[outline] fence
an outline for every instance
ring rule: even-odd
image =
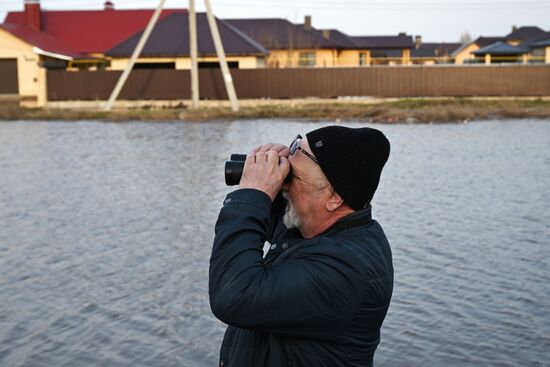
[[[477,65],[475,66],[410,66],[347,68],[257,69],[235,69],[231,71],[238,97],[242,99],[265,98],[278,99],[312,97],[328,98],[342,96],[414,97],[429,96],[550,96],[550,65],[509,65],[503,66]],[[70,72],[57,70],[47,72],[47,92],[49,101],[72,100],[107,100],[121,72],[115,71],[90,71]],[[161,100],[190,99],[190,74],[188,70],[134,70],[122,91],[119,100]],[[219,69],[204,69],[199,71],[200,89],[200,97],[204,99],[227,99],[222,77]]]

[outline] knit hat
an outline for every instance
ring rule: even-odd
[[[371,128],[352,128],[340,126],[329,126],[306,133],[310,148],[317,159],[322,170],[330,183],[347,204],[356,210],[365,208],[371,201],[379,183],[382,170],[389,156],[390,150],[390,143],[381,131]]]

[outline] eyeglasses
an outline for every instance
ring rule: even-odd
[[[302,137],[299,133],[294,139],[290,145],[289,149],[290,151],[290,156],[293,156],[297,149],[298,150],[299,150],[314,162],[318,165],[320,165],[318,161],[312,154],[308,152],[299,145],[301,140],[302,140]]]

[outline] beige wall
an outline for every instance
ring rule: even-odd
[[[455,56],[455,64],[463,64],[465,59],[473,59],[475,56],[470,53],[479,49],[479,46],[474,43],[472,43]]]
[[[550,46],[545,48],[545,63],[550,64]]]
[[[266,59],[266,67],[275,68],[298,67],[301,53],[315,53],[315,67],[330,67],[338,65],[337,61],[338,57],[337,51],[334,49],[324,50],[326,49],[299,49],[295,50],[271,50],[270,53]]]
[[[45,69],[39,67],[40,56],[33,51],[31,45],[15,37],[4,30],[0,29],[0,58],[12,58],[17,59],[19,94],[23,101],[22,104],[30,106],[43,106],[46,102],[46,90]]]
[[[369,66],[371,58],[369,50],[343,50],[338,53],[337,64],[339,66],[359,66],[359,58],[360,53],[365,53],[365,66]]]
[[[136,61],[140,63],[148,62],[151,63],[174,62],[177,70],[187,70],[191,69],[191,61],[189,57],[177,57],[173,58],[141,58]],[[261,59],[264,57],[248,56],[244,56],[240,57],[225,57],[228,62],[238,61],[240,69],[253,69],[261,67]],[[130,58],[124,58],[120,59],[111,59],[111,67],[107,70],[124,70],[128,64]],[[217,57],[199,57],[197,62],[216,62],[218,61]]]
[[[410,49],[403,49],[402,54],[402,59],[401,63],[404,65],[406,65],[410,64],[411,60],[411,54]]]

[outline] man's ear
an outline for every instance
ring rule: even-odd
[[[331,192],[331,194],[329,198],[328,198],[326,202],[325,207],[327,211],[332,212],[336,210],[344,204],[344,202],[341,196],[332,188],[330,188]]]

